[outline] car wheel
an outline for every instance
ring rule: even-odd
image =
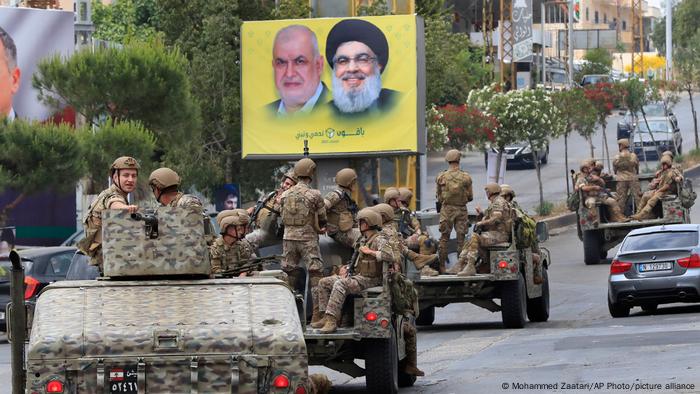
[[[585,265],[590,265],[599,264],[602,252],[602,241],[600,235],[598,231],[592,230],[588,230],[583,232],[584,259]]]
[[[522,274],[519,272],[517,280],[512,280],[501,282],[501,297],[502,319],[503,323],[506,328],[523,328],[526,322],[527,300],[525,281]]]
[[[548,162],[548,151],[546,151],[544,156],[543,156],[541,160],[541,164],[547,164]]]
[[[528,319],[532,322],[547,322],[549,315],[549,307],[550,303],[548,278],[547,269],[543,269],[542,276],[543,276],[542,291],[542,295],[543,296],[527,300],[527,313]]]
[[[645,304],[641,305],[641,309],[646,312],[655,312],[658,308],[658,304],[654,303],[648,303],[650,304]]]
[[[614,318],[619,318],[628,317],[630,312],[631,307],[622,304],[616,303],[612,303],[608,297],[608,306],[610,315]]]

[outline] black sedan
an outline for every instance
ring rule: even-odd
[[[59,280],[64,280],[70,266],[72,258],[76,251],[76,247],[67,247],[59,246],[56,247],[32,248],[18,251],[25,269],[25,289],[24,294],[25,300],[33,300],[46,285]],[[10,279],[11,263],[8,256],[3,256],[0,261],[0,331],[6,332],[5,307],[10,301]]]
[[[505,159],[508,167],[518,166],[526,168],[535,168],[535,163],[533,159],[532,147],[526,141],[505,146],[502,159]],[[541,164],[548,164],[549,145],[547,144],[546,148],[537,152],[537,156]],[[494,147],[490,147],[485,153],[485,166],[488,166],[488,151],[495,153],[499,151]]]

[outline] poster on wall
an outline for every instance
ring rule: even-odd
[[[313,157],[343,153],[349,155],[423,153],[425,149],[424,112],[425,104],[423,20],[415,15],[390,16],[354,18],[331,18],[245,22],[241,29],[242,91],[242,157],[247,158],[298,158],[303,154],[305,140]]]

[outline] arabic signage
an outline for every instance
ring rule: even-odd
[[[514,41],[513,56],[515,62],[530,62],[532,57],[533,33],[532,23],[533,9],[532,0],[515,0],[513,4],[512,16]]]

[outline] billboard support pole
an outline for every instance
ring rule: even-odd
[[[303,155],[304,157],[308,157],[309,156],[309,152],[308,141],[306,138],[303,142],[304,146],[303,151]]]

